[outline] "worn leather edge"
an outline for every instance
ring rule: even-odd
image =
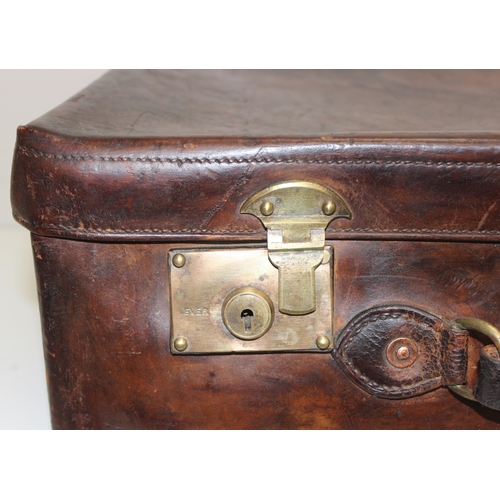
[[[477,383],[474,389],[474,395],[478,402],[485,406],[496,410],[500,410],[500,358],[496,346],[492,345],[487,345],[481,350],[478,368],[478,378]]]
[[[452,323],[448,323],[448,328],[441,332],[443,348],[442,353],[443,381],[443,385],[453,385],[465,381],[467,377],[467,369],[468,341],[468,332],[461,328],[454,328]]]
[[[439,167],[478,166],[500,167],[500,133],[479,133],[469,132],[444,134],[420,133],[370,133],[323,136],[319,137],[303,136],[272,136],[256,137],[242,136],[138,138],[92,137],[74,137],[57,133],[38,127],[29,125],[18,127],[16,148],[34,157],[75,161],[145,162],[149,163],[162,162],[179,164],[202,163],[292,163],[297,162],[331,164],[348,163],[353,165],[357,162],[384,165],[407,165],[417,162]]]
[[[179,243],[210,240],[217,241],[225,241],[229,239],[241,242],[265,242],[267,238],[266,230],[254,229],[238,230],[218,228],[208,229],[199,228],[195,229],[135,228],[85,228],[62,225],[50,224],[39,225],[35,222],[27,220],[17,213],[13,213],[13,218],[20,224],[33,233],[43,236],[64,238],[87,241],[125,241],[129,242],[154,241],[165,241]],[[406,241],[477,242],[500,241],[500,231],[483,231],[428,229],[411,229],[391,230],[363,228],[327,230],[326,237],[330,240],[391,240]]]
[[[164,222],[147,225],[151,214],[144,213],[140,222],[124,221],[117,226],[117,217],[110,212],[104,215],[104,219],[94,224],[91,212],[97,208],[90,203],[86,204],[85,194],[79,193],[82,217],[75,215],[71,218],[79,223],[72,224],[66,206],[59,206],[59,199],[50,188],[47,195],[54,199],[48,199],[32,188],[34,176],[42,182],[53,171],[57,178],[81,182],[88,177],[95,185],[104,174],[103,183],[110,174],[106,163],[113,163],[113,177],[130,174],[132,167],[136,175],[146,175],[150,165],[157,164],[163,171],[167,165],[173,171],[161,174],[172,179],[179,174],[185,175],[189,165],[201,166],[216,165],[226,170],[240,166],[243,173],[227,186],[232,192],[239,183],[238,193],[251,177],[254,168],[284,164],[304,168],[325,165],[329,168],[363,166],[404,169],[408,166],[429,169],[429,174],[442,169],[454,171],[483,170],[486,177],[491,170],[500,172],[499,153],[500,135],[461,137],[451,135],[436,137],[385,136],[302,138],[179,138],[123,140],[75,138],[53,134],[47,131],[31,127],[20,127],[13,166],[11,197],[14,218],[32,232],[40,235],[89,240],[166,241],[202,240],[211,237],[222,240],[230,238],[245,241],[263,241],[267,238],[264,228],[256,221],[242,220],[239,215],[226,227],[186,220],[186,227],[176,227],[167,215]],[[352,222],[331,226],[327,231],[327,237],[334,239],[404,239],[460,241],[500,241],[500,227],[491,227],[493,216],[488,220],[489,228],[481,229],[482,219],[475,226],[460,227],[460,220],[453,220],[453,224],[458,227],[446,228],[446,218],[437,226],[415,227],[386,223],[386,227],[361,226],[355,212]],[[49,208],[41,209],[41,199]],[[214,206],[210,210],[220,211]]]

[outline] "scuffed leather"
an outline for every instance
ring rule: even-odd
[[[493,345],[489,345],[482,348],[478,368],[478,380],[474,390],[474,395],[481,404],[489,408],[500,410],[500,357],[497,348]]]
[[[429,313],[405,306],[382,306],[365,311],[352,320],[340,335],[333,355],[348,376],[359,386],[374,396],[395,399],[419,395],[442,386],[460,384],[466,379],[467,359],[467,331],[452,328],[451,324]],[[399,338],[407,338],[416,344],[418,351],[415,361],[408,367],[397,367],[388,362],[387,349],[391,342]]]
[[[333,134],[368,132],[407,131],[425,133],[434,132],[497,131],[500,111],[499,71],[483,70],[218,70],[114,70],[106,74],[60,106],[34,121],[35,126],[73,137],[157,138],[174,137],[273,137],[307,136],[320,138]]]
[[[115,241],[266,241],[266,230],[256,218],[239,212],[246,198],[275,182],[306,180],[323,184],[345,199],[353,215],[352,220],[335,220],[326,231],[329,239],[366,239],[500,241],[500,190],[499,133],[491,132],[500,84],[500,72],[446,72],[228,71],[184,72],[115,71],[107,74],[66,103],[18,131],[12,178],[12,206],[15,219],[36,234],[86,240]],[[448,102],[443,104],[441,93],[445,88]]]
[[[32,235],[39,293],[52,420],[54,427],[60,429],[383,429],[500,429],[500,412],[480,407],[476,412],[444,387],[415,398],[395,400],[371,396],[352,382],[329,353],[284,353],[244,355],[178,356],[171,354],[170,288],[168,274],[168,251],[187,245],[88,242]],[[365,241],[328,241],[335,249],[334,308],[334,329],[340,332],[363,310],[371,309],[382,297],[420,306],[421,311],[439,309],[441,315],[452,318],[469,314],[469,304],[474,304],[478,316],[494,324],[499,324],[500,290],[496,282],[500,271],[500,246],[495,244]],[[447,271],[443,271],[443,262],[454,263]],[[457,269],[463,270],[457,279]]]
[[[267,233],[256,218],[239,213],[243,202],[252,194],[275,182],[295,180],[315,181],[338,192],[348,203],[354,219],[334,221],[327,231],[328,244],[334,248],[333,294],[334,332],[344,331],[361,312],[380,304],[407,304],[451,318],[475,314],[498,325],[500,254],[500,172],[498,123],[500,72],[245,72],[119,71],[110,73],[59,107],[18,131],[12,178],[12,205],[15,218],[32,232],[41,310],[52,419],[55,428],[231,429],[500,428],[500,413],[484,408],[474,412],[445,388],[414,399],[387,399],[418,394],[439,384],[463,383],[464,332],[449,331],[447,322],[407,306],[415,339],[425,346],[421,372],[390,382],[388,397],[371,397],[351,380],[328,353],[302,353],[213,356],[173,356],[170,351],[170,292],[166,255],[178,244],[265,242]]]

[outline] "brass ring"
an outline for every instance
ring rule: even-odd
[[[500,330],[487,322],[476,318],[459,318],[452,323],[462,329],[470,330],[474,330],[486,336],[492,340],[498,351],[500,354]],[[473,394],[473,390],[465,385],[460,385],[448,386],[448,388],[457,394],[465,398],[473,401],[477,401]]]

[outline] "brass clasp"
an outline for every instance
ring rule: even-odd
[[[251,196],[242,206],[241,213],[250,214],[258,218],[268,231],[268,255],[270,262],[279,270],[279,312],[290,315],[304,315],[316,311],[315,269],[324,261],[325,231],[330,222],[338,218],[351,218],[351,212],[342,198],[332,190],[316,183],[301,181],[292,181],[273,185]]]

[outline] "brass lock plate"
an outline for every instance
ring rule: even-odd
[[[221,249],[177,248],[169,252],[172,329],[171,338],[171,351],[175,354],[196,354],[246,352],[269,352],[290,351],[329,352],[333,349],[332,316],[332,273],[333,249],[325,246],[323,262],[316,270],[315,280],[317,308],[314,312],[303,315],[290,315],[281,313],[278,308],[279,280],[278,269],[271,264],[266,248],[226,248]]]

